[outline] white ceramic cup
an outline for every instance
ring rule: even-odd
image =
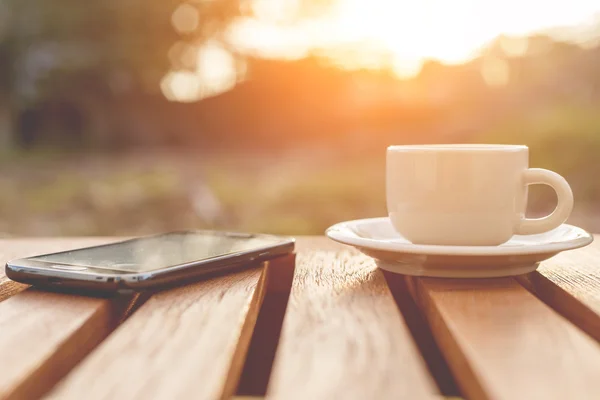
[[[395,229],[405,238],[416,244],[473,246],[478,245],[498,245],[507,241],[515,234],[525,235],[542,233],[558,227],[569,217],[573,206],[573,195],[570,187],[564,178],[552,171],[528,167],[528,147],[519,145],[483,145],[419,145],[391,146],[387,148],[386,185],[388,214]],[[525,218],[528,188],[532,184],[547,184],[557,192],[558,202],[556,209],[548,216],[537,219]]]

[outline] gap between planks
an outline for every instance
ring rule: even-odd
[[[520,282],[550,305],[597,339],[597,321],[599,308],[598,293],[595,288],[599,280],[598,267],[599,254],[597,243],[589,247],[571,252],[563,253],[544,263],[539,271],[528,276],[517,278]],[[16,250],[6,251],[6,245],[0,247],[5,258],[15,258],[32,254],[28,249],[35,248],[35,253],[55,251],[71,247],[79,247],[92,244],[73,241],[58,240],[52,243],[46,244],[42,241],[38,244],[31,245],[31,241],[11,241],[0,241],[0,243],[10,242],[17,245]],[[435,329],[436,338],[440,343],[447,344],[447,336],[453,336],[448,331],[440,337],[440,329],[438,325]],[[563,327],[558,330],[568,337],[573,334],[572,329]],[[2,290],[8,286],[0,275],[0,301]],[[336,245],[322,244],[320,248],[337,249]],[[307,244],[307,247],[313,248],[313,243],[307,243],[309,240],[301,240],[299,244]],[[459,375],[464,385],[464,371],[459,371]],[[98,311],[98,320],[102,319],[104,311]],[[468,358],[463,354],[458,354],[459,358],[463,358],[468,363]],[[429,311],[425,313],[431,321],[433,314]],[[580,339],[575,339],[576,344],[585,342]],[[414,284],[409,284],[416,296]],[[456,360],[451,360],[454,368],[456,369]],[[551,321],[556,321],[555,317],[550,317]],[[546,308],[545,315],[551,310]],[[109,240],[95,239],[101,242]],[[17,286],[17,292],[23,289]],[[9,281],[8,284],[19,285]],[[566,321],[561,320],[561,326]],[[420,305],[424,306],[421,298]],[[41,246],[47,250],[40,250]],[[434,318],[440,320],[440,316]],[[526,304],[532,301],[529,299]],[[447,355],[448,350],[444,349]],[[464,329],[464,325],[459,328]],[[580,336],[575,334],[576,338]]]
[[[236,394],[241,397],[246,396],[265,396],[278,344],[289,297],[296,263],[291,260],[289,262],[280,262],[273,268],[269,268],[266,279],[264,300],[259,312],[257,320]]]
[[[74,370],[49,394],[49,398],[69,399],[156,398],[185,398],[204,399],[229,398],[235,392],[258,313],[264,297],[264,286],[268,269],[277,267],[278,263],[294,262],[291,255],[269,262],[267,267],[249,269],[161,292],[155,294]]]
[[[448,365],[435,341],[428,324],[411,295],[404,276],[399,274],[395,274],[387,271],[383,271],[386,280],[401,313],[405,320],[415,342],[427,365],[428,369],[438,386],[441,393],[446,396],[458,396],[460,392]]]
[[[125,314],[137,297],[121,297],[110,299],[86,297],[27,289],[0,303],[0,352],[3,361],[0,365],[0,399],[14,399],[37,398],[50,388],[111,332]]]
[[[600,398],[600,381],[597,374],[600,369],[600,346],[591,338],[534,296],[511,277],[485,280],[448,280],[428,278],[406,278],[412,293],[429,321],[433,333],[453,372],[465,396],[474,399],[504,399],[527,398],[562,399],[567,398],[590,399]]]
[[[0,351],[5,362],[0,367],[0,399],[36,398],[45,393],[108,335],[121,320],[138,308],[147,295],[136,295],[134,302],[123,296],[111,299],[87,297],[28,289],[16,294],[0,303]],[[187,286],[178,290],[193,291],[195,286],[205,287],[197,290],[201,292],[211,285],[220,289],[207,294],[208,298],[215,299],[222,304],[231,297],[229,292],[236,293],[243,299],[239,304],[237,318],[233,318],[234,323],[233,330],[238,329],[247,337],[255,321],[255,315],[263,295],[261,267],[224,277],[219,277]],[[52,240],[18,240],[0,241],[0,252],[6,260],[36,254],[86,246],[108,242],[115,239],[56,239]],[[229,369],[241,371],[248,340],[236,340],[233,336],[228,342],[231,346]],[[223,397],[234,391],[237,381],[235,373],[218,376],[223,383]],[[82,388],[79,398],[89,398],[88,388]],[[172,302],[166,311],[172,311],[179,305]],[[193,308],[194,298],[186,300],[187,294],[182,297]],[[169,299],[168,292],[161,292],[163,299]],[[174,352],[172,357],[177,358],[181,353]],[[168,291],[177,293],[178,289]],[[221,339],[217,332],[215,338]],[[197,334],[197,330],[189,333]]]
[[[0,365],[0,399],[16,399],[37,397],[46,391],[108,334],[119,320],[123,318],[139,299],[135,297],[120,297],[112,299],[89,298],[30,289],[26,290],[29,286],[10,281],[4,274],[4,266],[9,260],[34,255],[111,242],[114,238],[96,238],[74,239],[0,239],[0,261],[3,265],[0,269],[0,351],[3,361]]]
[[[296,268],[272,373],[267,390],[267,399],[326,399],[405,398],[410,399],[437,398],[439,391],[434,383],[391,294],[383,275],[371,259],[355,251],[338,245],[323,237],[315,238],[299,238]]]
[[[580,249],[561,253],[541,264],[537,271],[517,278],[521,284],[562,315],[598,341],[600,341],[600,239],[596,234],[595,241],[590,245]]]

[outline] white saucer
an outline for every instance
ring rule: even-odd
[[[540,262],[549,258],[560,252],[585,246],[593,241],[592,235],[580,228],[566,224],[546,233],[526,236],[515,235],[507,242],[498,246],[453,246],[419,245],[413,244],[396,232],[388,218],[384,217],[342,222],[327,229],[326,235],[335,241],[356,247],[362,252],[374,258],[379,267],[390,272],[418,276],[458,278],[481,278],[513,276],[531,272],[537,268]]]

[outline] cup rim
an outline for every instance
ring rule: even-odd
[[[528,147],[525,145],[501,144],[412,144],[410,145],[392,145],[387,148],[388,151],[393,152],[418,151],[434,151],[438,152],[442,151],[463,152],[494,151],[512,152],[523,151],[527,151]]]

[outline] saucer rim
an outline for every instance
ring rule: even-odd
[[[337,242],[356,247],[383,251],[416,254],[443,255],[468,256],[476,255],[487,256],[493,255],[510,256],[551,253],[556,253],[583,247],[592,243],[594,239],[593,235],[581,228],[574,225],[564,223],[560,225],[569,227],[581,233],[582,237],[557,242],[534,244],[527,244],[517,247],[485,246],[459,246],[437,245],[426,245],[409,243],[397,243],[353,236],[346,233],[349,225],[367,221],[374,223],[381,223],[385,221],[389,221],[389,217],[374,217],[345,221],[330,226],[325,232],[326,236]]]

